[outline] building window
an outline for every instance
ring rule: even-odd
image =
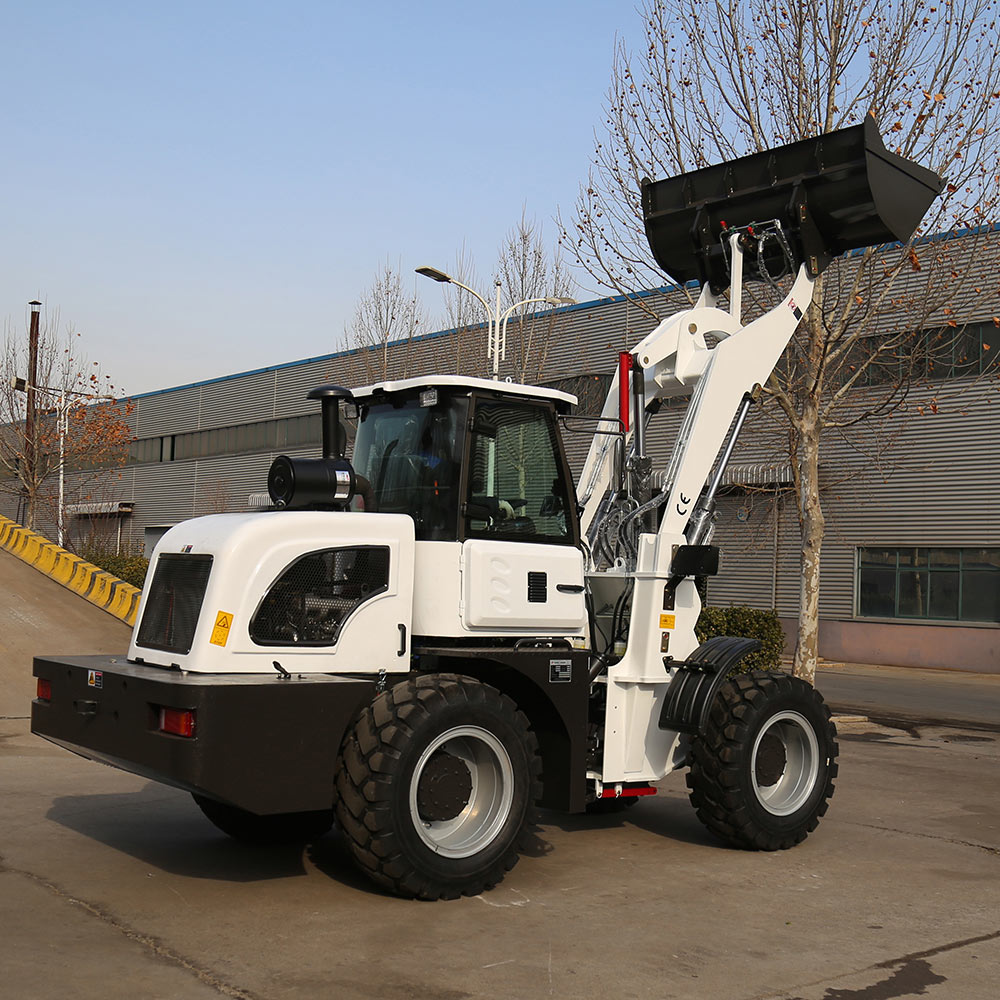
[[[129,460],[137,464],[151,462],[181,460],[303,446],[320,443],[322,436],[321,414],[317,413],[300,416],[190,432],[163,438],[157,437],[132,441]]]
[[[129,460],[133,463],[138,464],[162,461],[163,437],[158,437],[135,440],[131,443]]]
[[[992,345],[996,337],[996,327],[992,321],[988,321],[924,331],[919,345],[926,350],[926,357],[920,373],[933,377],[956,378],[982,375],[995,366],[997,354]]]
[[[907,548],[859,548],[857,586],[859,617],[1000,623],[1000,548]]]

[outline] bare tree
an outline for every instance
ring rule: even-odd
[[[575,290],[575,282],[558,248],[550,253],[546,248],[540,226],[522,210],[521,219],[506,234],[499,248],[497,270],[494,281],[501,285],[501,299],[509,304],[524,303],[513,311],[506,326],[507,338],[507,360],[514,370],[514,377],[521,382],[538,382],[543,377],[548,350],[559,316],[544,299],[570,298]]]
[[[509,230],[498,248],[497,265],[490,291],[480,290],[474,261],[464,244],[457,253],[449,276],[436,271],[445,297],[445,329],[452,335],[441,343],[444,348],[424,355],[439,372],[450,371],[473,376],[486,376],[492,369],[493,326],[497,318],[498,298],[501,327],[506,333],[504,369],[522,382],[539,381],[544,373],[549,338],[559,317],[552,312],[554,299],[567,299],[575,284],[558,250],[552,254],[546,249],[539,224],[522,213],[520,222]],[[364,342],[355,337],[350,341],[354,347]],[[380,290],[377,284],[369,291],[369,296]]]
[[[133,435],[127,419],[133,408],[127,399],[116,399],[115,385],[97,362],[90,362],[81,354],[82,336],[69,327],[61,340],[58,333],[59,313],[55,309],[39,327],[36,375],[34,441],[28,441],[26,418],[27,394],[15,385],[15,379],[25,380],[28,372],[28,339],[16,333],[10,321],[5,326],[3,352],[0,358],[0,492],[18,497],[26,527],[33,528],[43,519],[53,524],[61,521],[57,480],[71,475],[74,492],[88,496],[95,483],[108,477],[110,467],[124,464]]]
[[[583,270],[603,286],[624,294],[663,283],[645,241],[639,198],[641,178],[667,176],[852,125],[871,113],[892,149],[947,176],[947,190],[925,222],[923,232],[971,230],[965,238],[909,247],[893,256],[871,250],[838,262],[817,281],[813,301],[767,390],[786,421],[802,543],[802,581],[794,673],[812,682],[817,661],[820,560],[825,525],[820,497],[819,448],[823,429],[850,426],[893,412],[905,398],[911,380],[907,360],[926,339],[928,327],[954,329],[953,303],[977,288],[972,268],[988,240],[981,227],[992,219],[998,202],[997,160],[1000,119],[1000,48],[997,44],[996,0],[959,0],[931,7],[921,0],[903,0],[891,6],[871,0],[800,0],[794,4],[761,0],[643,0],[645,46],[635,57],[622,42],[617,46],[603,134],[599,137],[588,183],[581,188],[572,219],[562,225],[561,238]],[[880,383],[872,374],[896,364],[896,377]],[[866,385],[867,403],[858,412],[858,393]],[[635,299],[652,314],[656,299]],[[923,272],[914,289],[915,268]]]
[[[482,377],[487,373],[486,351],[487,325],[482,303],[466,290],[454,284],[444,286],[447,326],[454,331],[453,346],[446,364],[452,367],[455,373]],[[464,243],[456,253],[451,274],[469,288],[478,288],[478,278],[473,258]]]
[[[196,516],[227,513],[233,510],[234,503],[232,481],[227,477],[213,477],[209,482],[198,489],[195,501],[195,510]]]
[[[406,290],[398,261],[395,267],[387,260],[377,273],[371,285],[360,294],[346,338],[349,347],[354,349],[354,370],[350,374],[359,381],[373,382],[387,378],[391,374],[405,376],[408,363],[409,345],[424,323],[424,315],[414,292]],[[390,370],[390,348],[396,366]]]

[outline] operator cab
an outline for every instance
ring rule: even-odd
[[[482,539],[579,546],[579,527],[575,493],[556,423],[557,413],[568,412],[577,399],[558,390],[453,376],[436,376],[379,383],[353,392],[358,413],[352,461],[354,473],[369,483],[375,512],[409,514],[414,520],[417,541],[459,541]]]

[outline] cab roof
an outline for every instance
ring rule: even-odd
[[[560,412],[566,412],[578,403],[577,396],[554,389],[504,381],[456,375],[437,375],[433,374],[406,379],[384,381],[352,391],[353,398],[359,402],[369,401],[383,394],[408,393],[423,389],[438,388],[461,391],[472,391],[552,401]]]

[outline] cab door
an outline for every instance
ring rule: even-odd
[[[472,410],[462,512],[463,625],[469,629],[513,629],[531,634],[578,633],[585,628],[584,567],[574,490],[556,424],[554,411],[550,404],[476,397]]]

